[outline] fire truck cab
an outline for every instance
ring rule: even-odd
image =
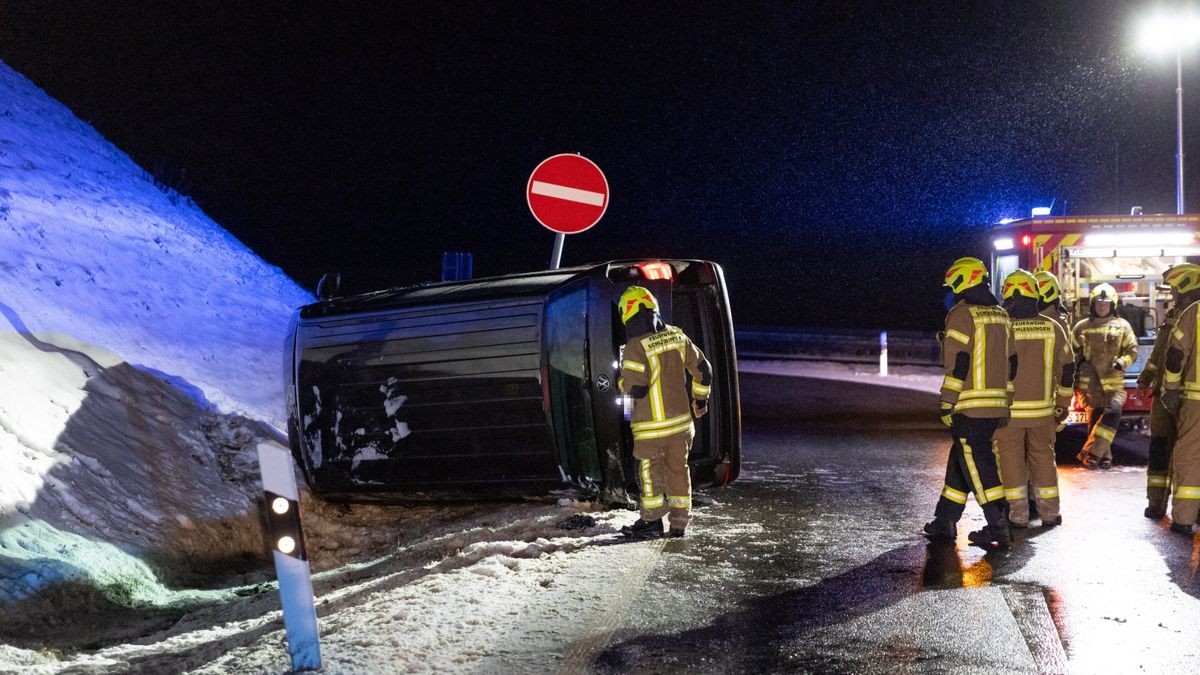
[[[1163,284],[1163,275],[1170,266],[1193,259],[1200,259],[1200,215],[1075,216],[1041,216],[1000,223],[993,229],[992,246],[993,290],[997,292],[1005,277],[1018,268],[1050,271],[1058,277],[1062,288],[1062,303],[1068,310],[1072,324],[1087,316],[1090,289],[1101,283],[1109,283],[1117,290],[1126,308],[1122,315],[1131,320],[1140,342],[1139,359],[1126,370],[1127,395],[1122,426],[1144,426],[1152,401],[1140,395],[1136,387],[1136,379],[1150,353],[1156,327],[1170,304],[1170,292]],[[1076,424],[1086,422],[1078,395],[1067,423]]]

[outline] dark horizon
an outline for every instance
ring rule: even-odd
[[[535,223],[524,202],[524,185],[536,163],[559,152],[580,152],[604,169],[613,192],[609,209],[595,229],[567,238],[563,265],[633,257],[696,257],[724,264],[739,323],[934,330],[943,314],[941,272],[960,254],[987,255],[986,225],[1049,204],[1074,214],[1174,212],[1174,67],[1133,50],[1134,21],[1149,3],[1025,3],[948,8],[942,3],[776,3],[739,7],[705,3],[570,5],[549,3],[327,7],[313,2],[274,2],[234,8],[125,3],[113,8],[59,1],[31,6],[0,2],[0,58],[77,113],[164,183],[191,197],[228,231],[311,290],[322,272],[337,270],[359,291],[438,279],[441,251],[471,251],[477,277],[546,267],[554,235]],[[1193,52],[1184,58],[1185,113],[1200,109],[1200,60]],[[1195,169],[1187,174],[1190,195],[1200,186]]]

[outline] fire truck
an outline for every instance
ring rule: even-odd
[[[1118,291],[1122,303],[1143,310],[1145,319],[1142,326],[1135,326],[1135,331],[1141,334],[1138,360],[1126,370],[1127,399],[1122,420],[1123,427],[1144,427],[1150,410],[1150,399],[1141,395],[1136,386],[1136,379],[1152,349],[1154,330],[1170,305],[1170,292],[1163,284],[1163,274],[1172,265],[1200,257],[1200,215],[1137,215],[1124,216],[1041,216],[1000,223],[995,226],[992,236],[992,263],[994,291],[998,292],[1004,277],[1018,268],[1050,271],[1060,279],[1063,304],[1069,312],[1072,324],[1088,315],[1089,290],[1100,283],[1109,283]],[[1077,394],[1067,424],[1087,423],[1082,402]],[[1143,314],[1135,310],[1132,314],[1137,322]]]

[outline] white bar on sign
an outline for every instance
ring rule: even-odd
[[[530,189],[533,194],[582,203],[594,206],[604,206],[605,194],[538,181],[533,181]]]

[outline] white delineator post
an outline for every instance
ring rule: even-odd
[[[887,331],[882,331],[880,335],[880,346],[879,369],[880,374],[883,378],[888,376],[888,358],[887,335]]]
[[[271,542],[278,581],[286,635],[294,671],[319,670],[321,666],[319,639],[309,563],[307,559],[300,518],[293,461],[289,451],[273,443],[259,443],[257,449],[265,496]]]

